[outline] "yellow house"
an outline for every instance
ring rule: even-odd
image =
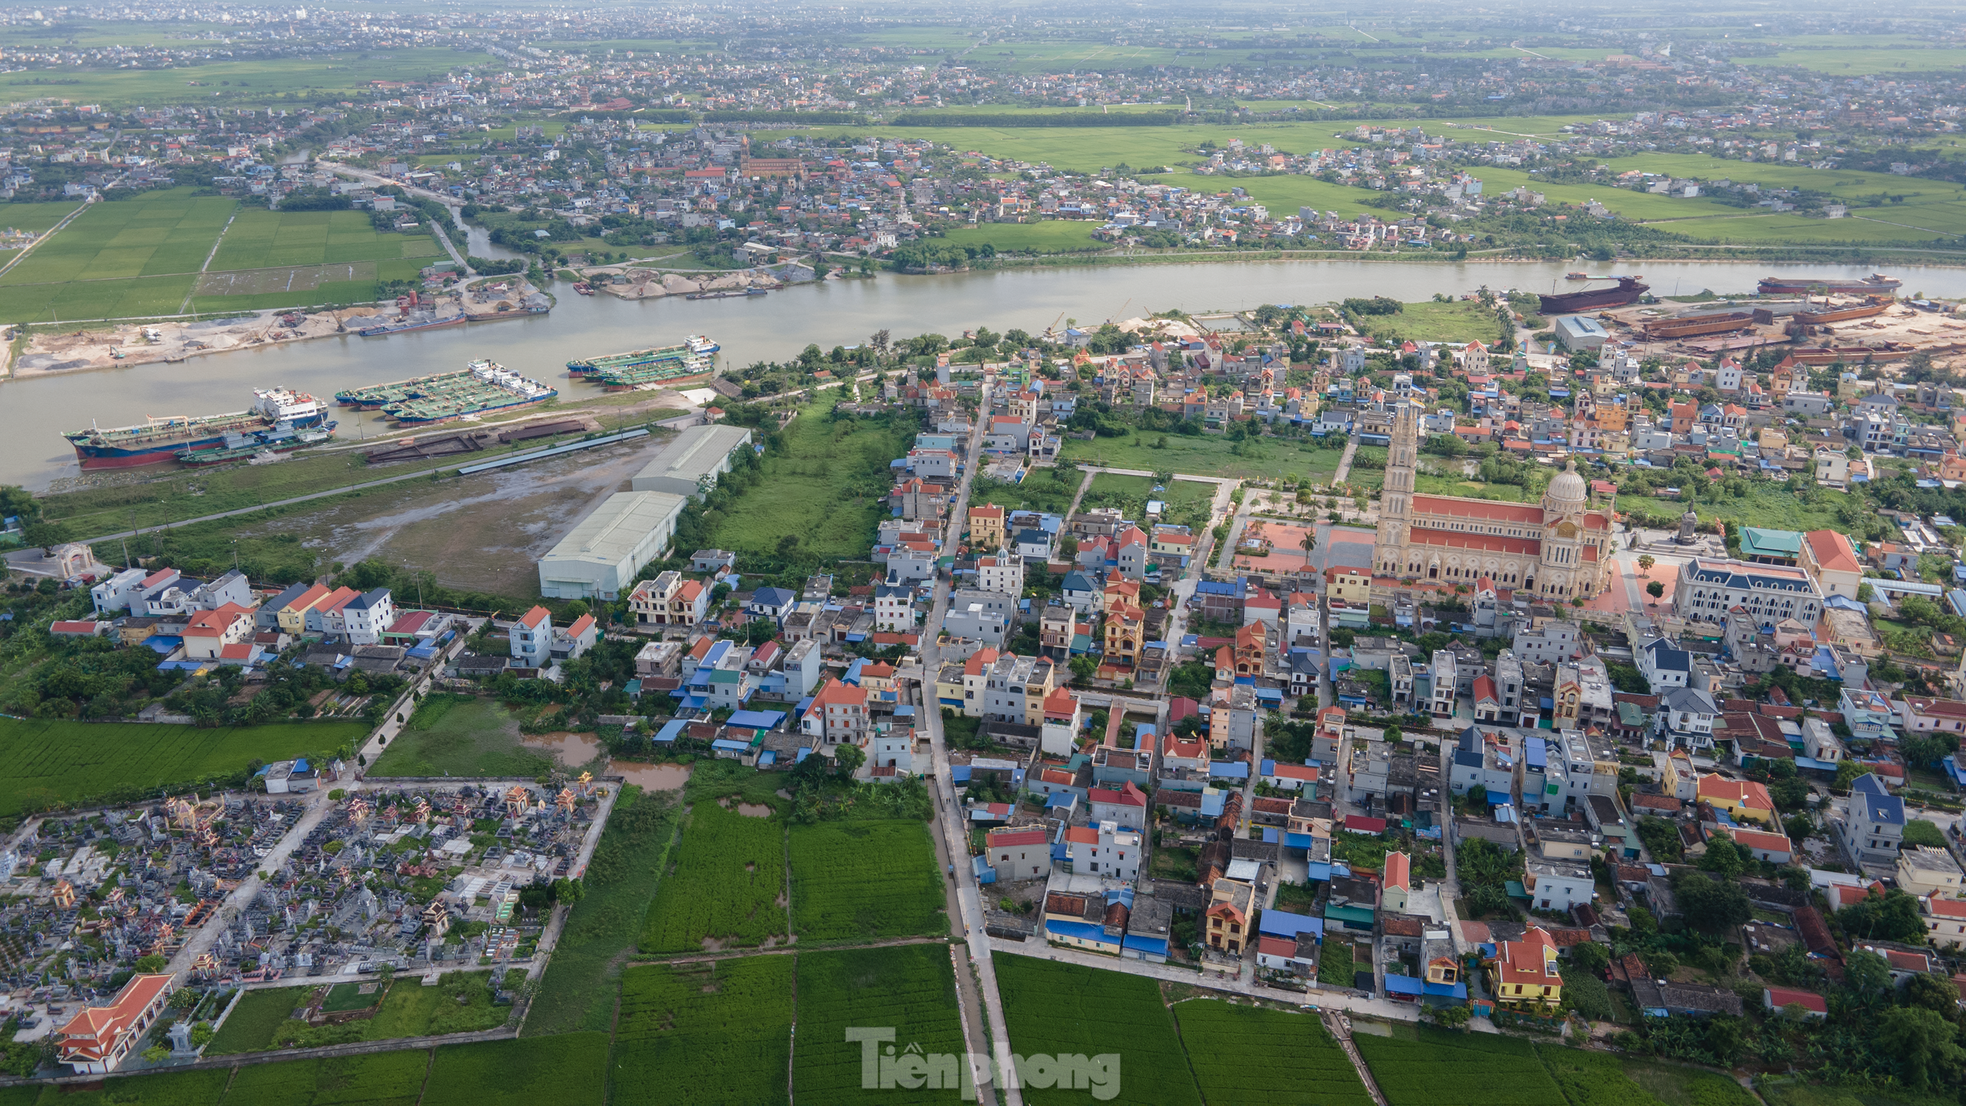
[[[1327,593],[1330,600],[1352,603],[1370,603],[1371,575],[1366,569],[1333,567],[1326,569]]]
[[[281,631],[297,636],[304,632],[306,612],[331,594],[331,588],[317,584],[283,606],[276,614],[277,625]]]
[[[1775,812],[1771,796],[1766,786],[1754,781],[1739,781],[1727,779],[1716,774],[1707,774],[1698,780],[1697,799],[1725,811],[1737,821],[1745,820],[1768,826],[1776,825]]]
[[[1497,955],[1486,964],[1490,988],[1499,1003],[1507,1006],[1555,1009],[1561,1002],[1562,981],[1558,968],[1558,953],[1553,941],[1543,928],[1531,926],[1520,941],[1503,941],[1498,944]]]
[[[1003,507],[993,504],[970,507],[968,519],[971,549],[979,550],[996,550],[1004,547],[1006,540],[1006,512]]]

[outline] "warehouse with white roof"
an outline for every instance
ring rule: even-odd
[[[602,505],[575,526],[539,563],[540,591],[545,598],[614,600],[631,588],[641,567],[665,555],[688,497],[660,491],[631,491],[612,494]]]
[[[632,490],[661,492],[703,499],[715,485],[718,477],[731,470],[733,453],[751,443],[753,433],[749,428],[717,425],[687,427],[629,482]]]

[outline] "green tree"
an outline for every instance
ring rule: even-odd
[[[1892,988],[1889,964],[1881,955],[1866,950],[1856,949],[1848,953],[1845,958],[1844,989],[1851,1002],[1864,1011],[1871,1011],[1881,1004]]]
[[[1743,869],[1741,854],[1730,833],[1719,829],[1709,838],[1705,854],[1700,859],[1698,866],[1701,870],[1726,878],[1738,875]]]
[[[1717,881],[1700,871],[1682,872],[1675,882],[1674,891],[1683,917],[1689,926],[1708,933],[1718,933],[1740,925],[1751,917],[1751,908],[1744,890],[1737,883]]]
[[[842,744],[834,752],[837,773],[842,777],[849,778],[865,763],[865,753],[857,746],[849,744]]]
[[[1947,1017],[1932,1009],[1899,1007],[1885,1011],[1877,1020],[1874,1032],[1874,1042],[1885,1054],[1894,1058],[1900,1066],[1904,1082],[1913,1089],[1920,1090],[1946,1085],[1955,1079],[1966,1062],[1966,1052],[1956,1041],[1957,1029]]]
[[[1654,600],[1662,599],[1665,592],[1665,588],[1663,583],[1655,580],[1648,583],[1645,589],[1647,594],[1651,596]]]
[[[141,974],[152,974],[161,973],[167,966],[166,958],[157,954],[150,954],[138,958],[133,965],[135,971]]]
[[[1925,819],[1912,819],[1906,823],[1902,836],[1903,844],[1907,846],[1927,846],[1944,850],[1946,846],[1943,834],[1933,822]]]
[[[1593,975],[1600,975],[1607,970],[1611,957],[1610,952],[1603,945],[1588,941],[1572,946],[1567,953],[1572,964]]]

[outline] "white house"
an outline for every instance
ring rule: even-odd
[[[535,605],[510,627],[509,635],[511,656],[524,667],[544,667],[549,663],[553,641],[553,629],[550,611],[543,606]]]

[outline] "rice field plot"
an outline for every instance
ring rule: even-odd
[[[347,262],[329,265],[296,266],[207,272],[198,279],[195,294],[201,296],[255,295],[288,292],[310,292],[329,282],[375,281],[377,268],[373,262]]]
[[[224,1099],[235,1106],[259,1106],[276,1103],[280,1106],[416,1106],[432,1061],[428,1050],[402,1050],[361,1055],[240,1066]]]
[[[545,1038],[509,1039],[438,1047],[421,1100],[422,1106],[535,1106],[540,1103],[569,1106],[599,1106],[606,1101],[608,1038],[604,1033],[584,1032]]]
[[[950,230],[946,236],[948,243],[962,245],[992,245],[997,252],[1042,253],[1085,252],[1111,248],[1108,244],[1093,238],[1092,231],[1101,224],[1096,221],[1055,220],[1029,224],[998,223]]]
[[[0,230],[8,229],[37,233],[44,232],[58,223],[81,204],[74,201],[38,203],[10,203],[0,207]]]
[[[367,213],[359,211],[307,211],[285,212],[254,208],[242,210],[226,233],[211,266],[213,270],[258,269],[279,266],[314,266],[405,258],[439,257],[445,252],[427,232],[407,234],[375,230]]]
[[[965,1051],[949,946],[939,943],[870,949],[797,954],[797,1041],[793,1057],[793,1087],[800,1106],[864,1103],[872,1098],[902,1106],[924,1103],[957,1103],[966,1063],[960,1058]],[[847,1027],[892,1027],[897,1055],[919,1049],[921,1055],[957,1057],[953,1064],[942,1062],[932,1083],[912,1090],[897,1084],[871,1095],[862,1085],[862,1044],[845,1038]]]
[[[133,199],[98,202],[43,244],[0,281],[5,286],[119,279],[197,272],[238,203],[230,198],[193,196],[189,188],[177,188],[145,193]]]
[[[16,323],[76,322],[85,320],[155,318],[179,314],[185,298],[195,284],[195,273],[142,278],[23,284],[0,283],[0,316]],[[14,272],[30,267],[31,259]]]
[[[1445,1031],[1422,1027],[1407,1036],[1402,1025],[1393,1037],[1359,1035],[1353,1038],[1389,1106],[1567,1106],[1563,1093],[1539,1059],[1531,1042],[1517,1038]]]
[[[631,968],[624,972],[610,1073],[615,1106],[684,1102],[738,1106],[762,1106],[787,1102],[793,1008],[794,957],[788,954],[746,957],[675,967],[665,965]]]
[[[366,724],[338,722],[288,723],[205,729],[189,726],[47,720],[0,719],[0,817],[90,798],[132,797],[165,786],[227,779],[243,773],[253,759],[269,762],[303,754],[336,752],[368,733]]]
[[[218,1106],[225,1094],[230,1071],[224,1068],[148,1073],[75,1086],[45,1084],[8,1088],[0,1102],[8,1106],[26,1106],[29,1102],[42,1106]]]
[[[851,821],[800,825],[791,830],[792,924],[801,941],[870,940],[890,937],[945,934],[949,930],[943,881],[926,825],[912,821]]]
[[[1173,1019],[1162,1000],[1157,983],[1148,978],[1013,955],[999,955],[995,960],[1012,1052],[1021,1056],[1119,1056],[1117,1072],[1107,1071],[1105,1078],[1119,1077],[1120,1100],[1138,1106],[1198,1106],[1202,1099],[1185,1059]],[[1056,1103],[1084,1104],[1088,1088],[1039,1087],[1026,1071],[1024,1100],[1037,1106]]]
[[[680,857],[673,871],[667,875],[648,912],[640,943],[642,952],[660,954],[699,952],[709,948],[762,945],[787,934],[785,887],[785,829],[778,817],[750,817],[714,801],[695,801],[680,843]]]
[[[1204,1098],[1211,1102],[1263,1102],[1280,1106],[1370,1106],[1371,1100],[1349,1059],[1315,1015],[1235,1004],[1209,998],[1179,1002],[1173,1009],[1192,1070]]]

